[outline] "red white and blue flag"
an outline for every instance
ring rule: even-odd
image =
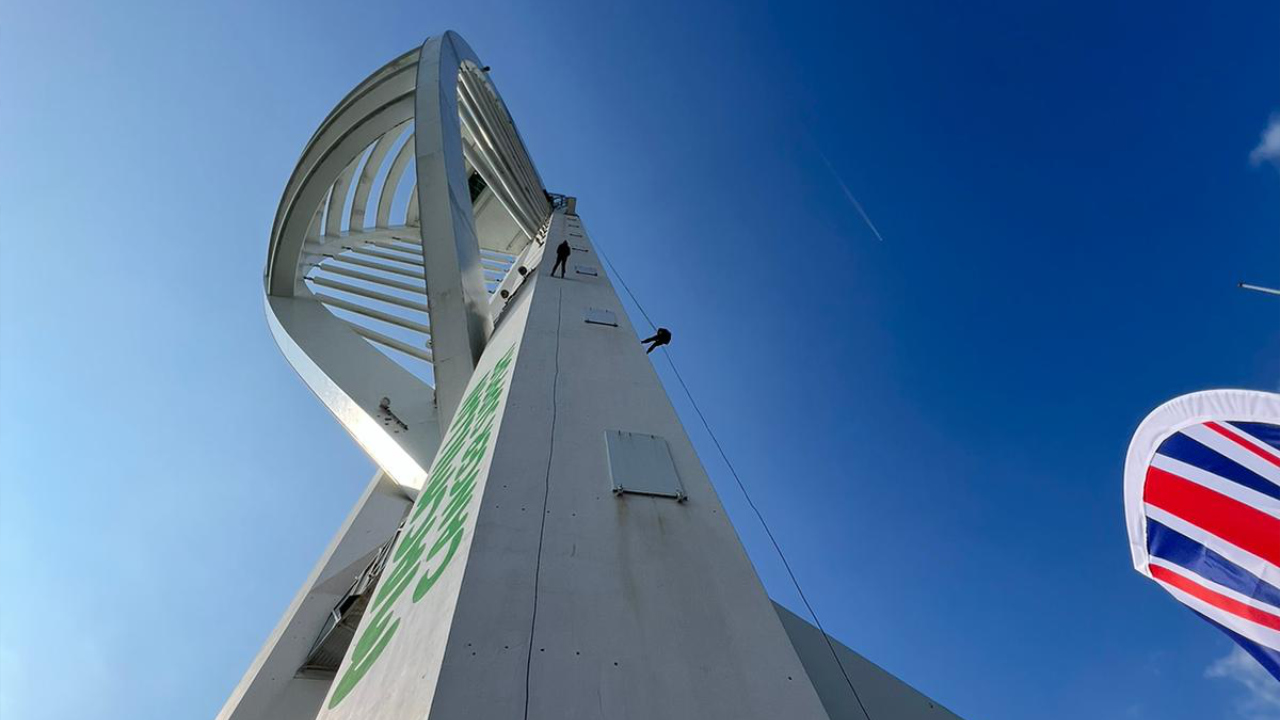
[[[1280,681],[1280,394],[1240,390],[1216,390],[1181,396],[1157,408],[1138,427],[1127,454],[1125,472],[1126,518],[1135,568],[1162,586],[1179,601],[1225,632]]]

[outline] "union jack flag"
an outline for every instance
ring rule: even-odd
[[[1156,409],[1139,427],[1130,446],[1125,466],[1125,504],[1134,568],[1162,586],[1172,596],[1231,637],[1280,681],[1280,395],[1242,390],[1217,390],[1182,396]]]

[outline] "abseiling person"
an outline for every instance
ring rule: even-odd
[[[652,353],[656,348],[669,344],[672,338],[671,332],[667,328],[659,327],[654,335],[641,341],[643,343],[653,343],[646,349],[646,354]]]
[[[559,268],[561,272],[560,278],[564,279],[567,266],[567,260],[572,251],[570,246],[567,240],[563,240],[556,248],[556,261],[552,269],[551,274],[554,278],[556,269]]]

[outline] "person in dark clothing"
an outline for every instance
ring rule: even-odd
[[[646,354],[652,353],[658,347],[669,344],[672,338],[671,332],[665,328],[659,327],[654,335],[641,341],[643,343],[652,343],[646,351]]]
[[[563,240],[556,248],[556,261],[552,268],[551,275],[555,275],[556,268],[560,269],[561,273],[560,277],[564,279],[567,266],[567,260],[571,253],[571,248],[567,240]]]

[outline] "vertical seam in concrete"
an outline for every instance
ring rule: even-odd
[[[531,665],[537,616],[540,569],[549,495],[550,477],[554,455],[554,446],[557,415],[560,342],[561,337],[563,288],[558,286],[556,342],[551,404],[552,418],[547,466],[544,483],[544,498],[540,520],[540,527],[535,567],[534,589],[526,665],[524,708],[523,719],[528,720],[529,714],[531,671]]]

